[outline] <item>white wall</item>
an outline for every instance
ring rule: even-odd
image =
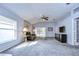
[[[71,45],[79,45],[79,42],[77,42],[77,35],[76,31],[77,33],[76,26],[76,21],[77,19],[76,18],[79,18],[79,10],[78,12],[79,9],[77,7],[79,7],[79,5],[76,6],[72,9],[70,17],[68,17],[61,21],[59,21],[56,28],[58,29],[59,26],[64,26],[65,24],[66,28],[67,38],[67,43]],[[74,9],[76,9],[77,8],[77,12],[74,13]],[[58,33],[57,29],[56,32]],[[78,20],[79,20],[79,19],[78,19]]]
[[[74,31],[73,25],[74,25],[73,21],[74,23],[73,18],[76,16],[78,16],[79,12],[77,15],[72,15],[67,17],[64,19],[57,21],[59,22],[53,23],[38,23],[33,25],[36,27],[46,27],[46,29],[49,27],[53,27],[53,32],[50,31],[50,33],[47,29],[46,32],[46,37],[55,37],[55,33],[58,33],[63,34],[59,32],[59,27],[64,26],[65,26],[66,32],[65,30],[64,34],[67,34],[67,43],[71,45],[75,45],[74,40],[74,33],[73,35]]]
[[[17,33],[17,38],[18,36],[17,40],[10,41],[2,44],[0,44],[0,52],[1,52],[9,48],[18,44],[22,42],[22,31],[24,24],[23,26],[24,20],[18,16],[14,13],[7,9],[3,6],[0,5],[0,15],[4,17],[8,18],[12,20],[16,20],[17,22],[17,30],[18,28]],[[6,39],[7,39],[7,38],[6,37]]]
[[[73,9],[71,12],[71,15],[68,17],[60,21],[58,21],[56,27],[55,26],[56,31],[54,32],[58,33],[59,33],[59,32],[58,28],[62,26],[65,26],[66,28],[66,32],[65,32],[67,35],[67,43],[71,45],[79,45],[79,43],[76,42],[76,37],[75,39],[76,35],[75,33],[76,31],[75,27],[76,29],[75,25],[75,21],[76,19],[75,18],[79,17],[79,12],[73,13]]]
[[[55,28],[55,32],[58,33],[62,34],[59,32],[59,27],[64,26],[65,26],[65,30],[67,30],[63,33],[67,34],[67,43],[71,45],[73,45],[74,44],[72,40],[72,29],[73,31],[72,27],[73,29],[72,24],[72,18],[70,17],[68,17],[64,19],[57,22],[57,24]]]
[[[24,27],[26,27],[32,34],[32,24],[25,20],[24,21]]]
[[[46,37],[55,37],[54,34],[54,23],[50,22],[39,22],[41,23],[37,23],[32,26],[37,27],[45,27],[46,29]],[[53,27],[53,31],[48,31],[48,27]]]

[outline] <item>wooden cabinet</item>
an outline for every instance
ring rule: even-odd
[[[59,42],[66,43],[67,41],[67,34],[57,34],[56,32],[55,36],[56,40],[61,41]]]

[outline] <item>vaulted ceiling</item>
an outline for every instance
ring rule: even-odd
[[[65,15],[71,11],[72,9],[73,8],[79,4],[71,3],[67,5],[66,3],[7,3],[9,4],[5,3],[3,4],[1,5],[3,5],[7,8],[15,13],[22,18],[28,21],[33,24],[39,22],[43,21],[41,19],[42,14],[43,15],[50,17],[49,18],[48,22],[54,22],[54,20],[59,20]]]

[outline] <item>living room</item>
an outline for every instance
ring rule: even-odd
[[[77,3],[49,3],[43,4],[45,3],[39,3],[35,4],[31,3],[27,4],[28,3],[18,3],[20,4],[15,3],[11,4],[7,3],[2,3],[4,4],[0,4],[0,31],[1,29],[0,34],[1,36],[0,37],[1,41],[0,39],[0,53],[3,54],[11,54],[15,56],[17,55],[18,56],[22,56],[20,55],[24,56],[33,55],[37,56],[44,55],[42,56],[47,55],[47,56],[50,55],[79,55],[79,53],[76,54],[76,52],[79,52],[79,47],[78,49],[79,41],[78,36],[79,28],[78,30],[79,25],[78,24],[79,18],[78,14],[79,16],[79,4]],[[65,50],[65,49],[67,49],[66,53]],[[60,51],[63,51],[62,54]],[[57,49],[58,51],[54,51]],[[28,52],[30,49],[30,53]],[[46,48],[45,50],[43,49]],[[4,36],[5,34],[5,38]],[[19,46],[16,46],[17,45]],[[52,49],[54,50],[51,50]],[[20,54],[21,53],[23,54]]]

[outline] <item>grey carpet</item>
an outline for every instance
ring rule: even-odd
[[[63,43],[61,43],[58,41],[54,39],[50,39],[44,40],[40,39],[40,40],[33,41],[25,42],[15,47],[3,52],[4,53],[12,54],[14,56],[74,56],[79,55],[79,48],[76,48],[67,46],[67,44]]]

